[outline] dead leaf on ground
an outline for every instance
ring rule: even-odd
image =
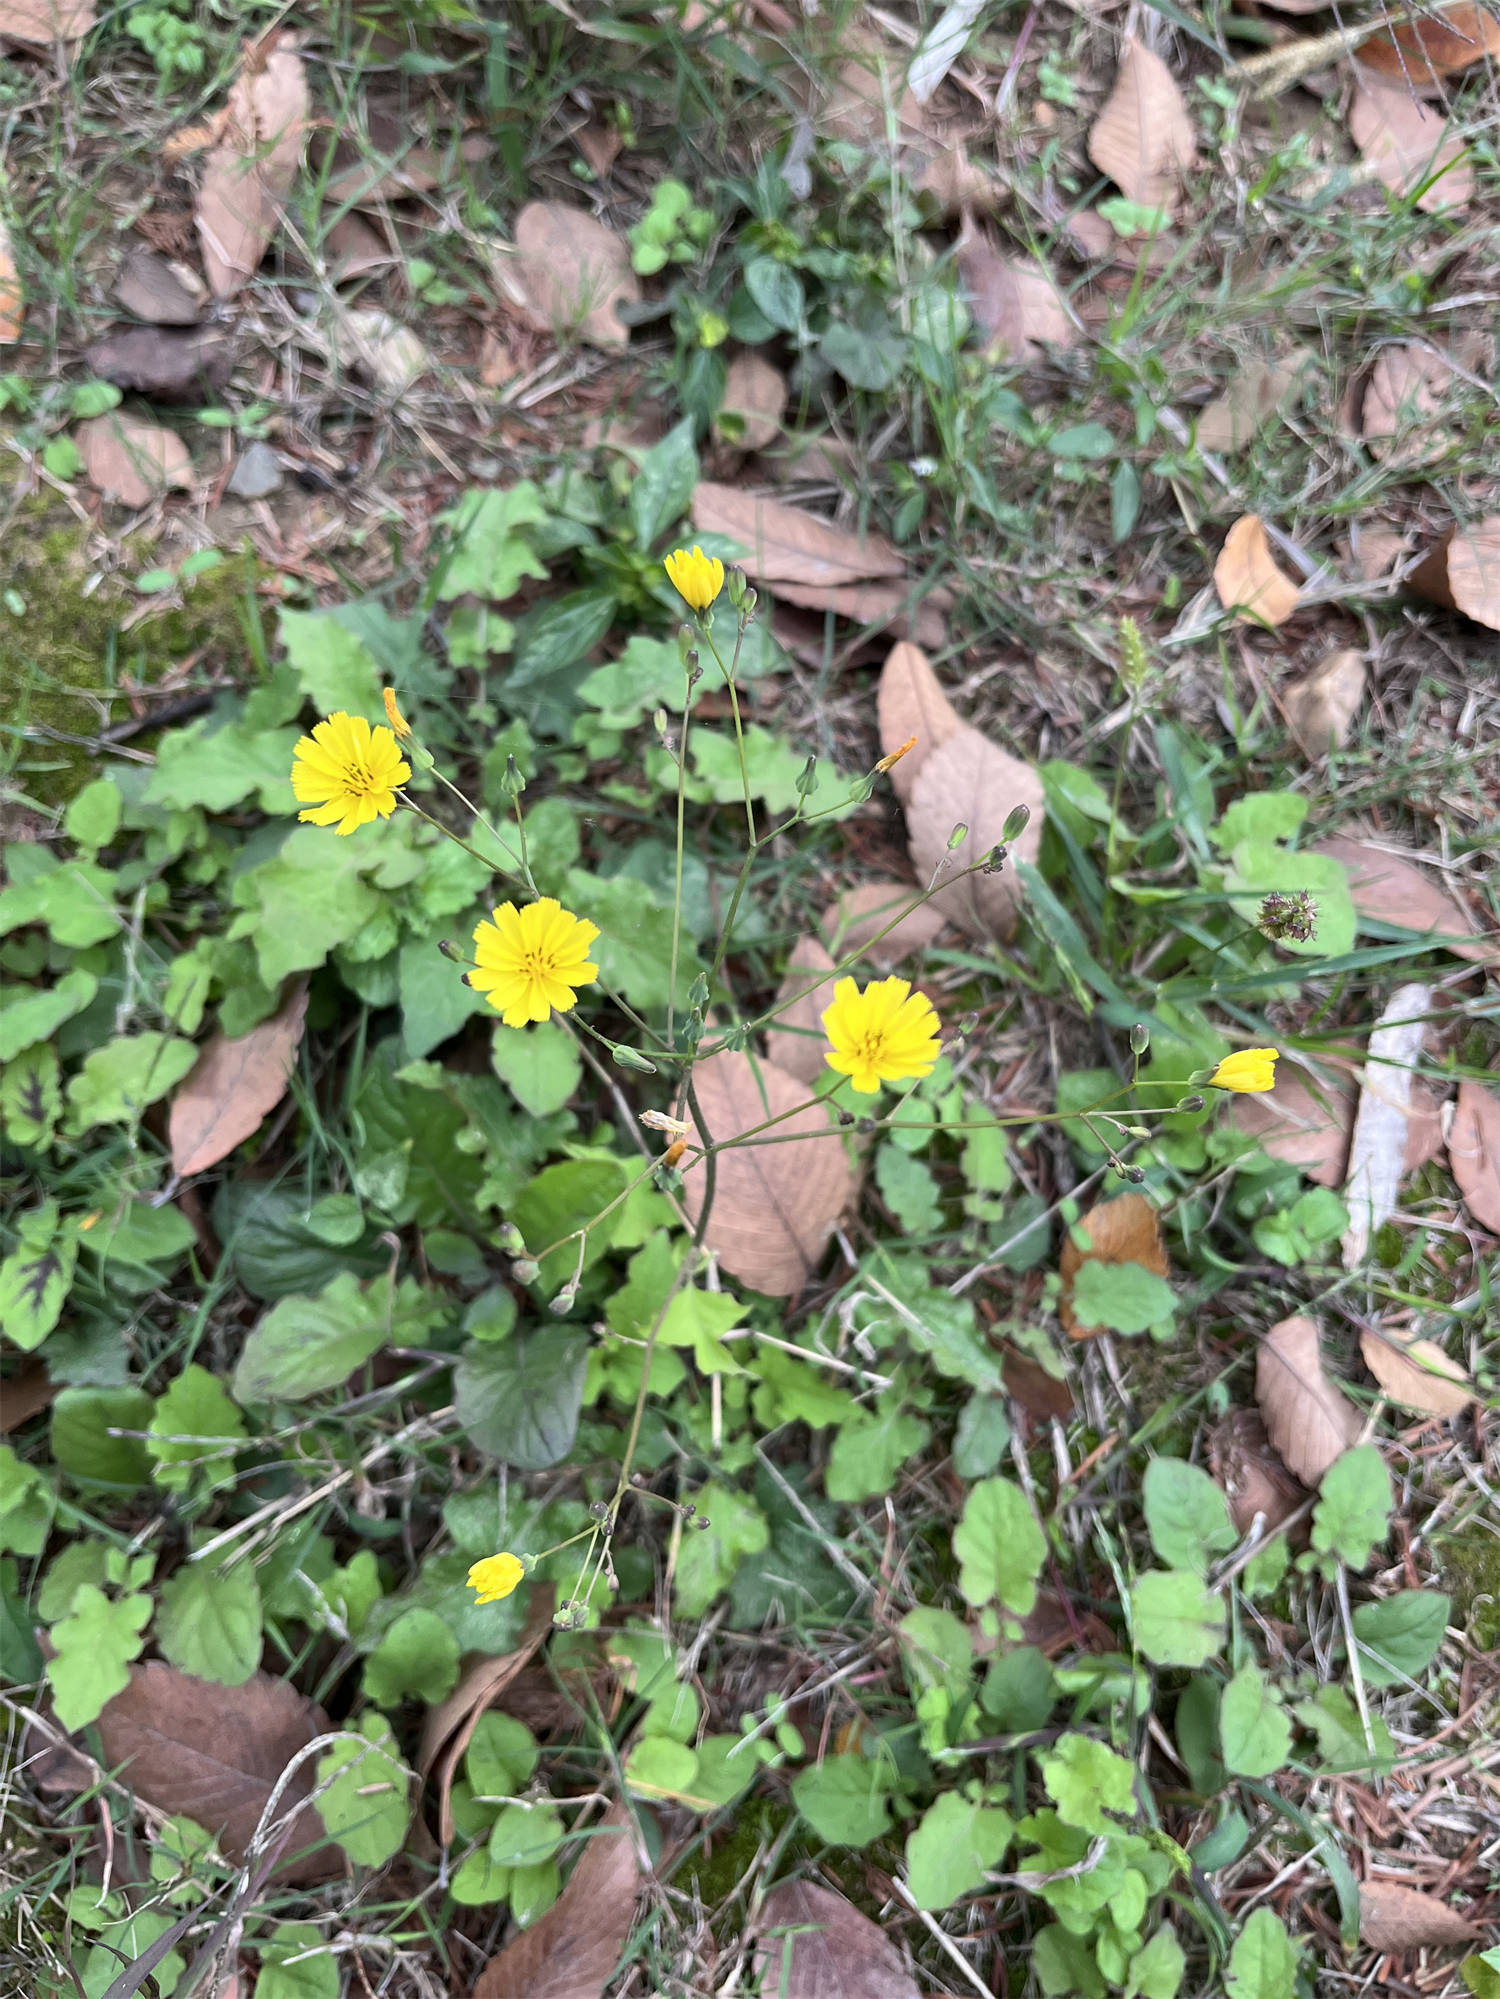
[[[1463,1366],[1449,1358],[1435,1342],[1424,1339],[1404,1340],[1369,1329],[1361,1333],[1360,1350],[1366,1366],[1389,1399],[1400,1407],[1420,1415],[1448,1419],[1461,1415],[1478,1393]]]
[[[1476,936],[1469,913],[1436,877],[1407,859],[1363,839],[1338,834],[1318,842],[1313,851],[1339,860],[1345,867],[1356,912],[1362,917],[1413,931],[1472,963],[1485,963],[1500,958],[1500,940],[1490,943]]]
[[[740,545],[742,566],[753,580],[774,586],[797,585],[827,591],[873,579],[906,577],[906,558],[879,534],[860,538],[807,511],[724,484],[702,480],[697,487],[692,505],[694,523],[700,532],[722,534]],[[808,601],[791,595],[792,602]]]
[[[598,1999],[614,1975],[632,1928],[641,1878],[632,1827],[624,1810],[615,1805],[589,1833],[575,1867],[557,1902],[531,1927],[514,1936],[482,1972],[474,1985],[472,1999]]]
[[[1077,1342],[1093,1338],[1102,1328],[1081,1323],[1072,1309],[1073,1288],[1078,1271],[1087,1260],[1110,1265],[1132,1263],[1140,1265],[1166,1281],[1170,1276],[1170,1264],[1156,1211],[1144,1195],[1132,1192],[1095,1205],[1084,1215],[1080,1225],[1090,1237],[1091,1246],[1086,1252],[1078,1247],[1070,1233],[1065,1237],[1059,1257],[1059,1273],[1062,1285],[1058,1313],[1068,1335]]]
[[[74,434],[89,482],[103,495],[133,509],[144,506],[171,487],[190,488],[193,482],[192,463],[186,446],[176,433],[116,409],[80,424]]]
[[[1292,1473],[1310,1487],[1317,1486],[1333,1461],[1356,1442],[1363,1425],[1360,1411],[1322,1369],[1319,1328],[1312,1319],[1296,1314],[1278,1323],[1266,1334],[1257,1352],[1256,1398],[1270,1442]]]
[[[4,222],[0,220],[0,345],[12,344],[20,339],[25,317],[24,293],[12,250],[9,233]]]
[[[431,368],[432,358],[419,335],[381,308],[354,308],[345,313],[337,326],[336,349],[344,366],[359,366],[379,388],[398,396]]]
[[[597,177],[606,175],[623,148],[623,136],[618,128],[594,121],[585,124],[572,134],[573,141],[593,174]]]
[[[1357,84],[1349,111],[1349,129],[1352,139],[1381,183],[1402,197],[1432,179],[1416,200],[1417,209],[1427,212],[1463,207],[1472,196],[1474,177],[1465,146],[1449,134],[1448,122],[1439,111],[1416,100],[1405,85],[1390,85],[1362,78]]]
[[[756,353],[746,352],[735,357],[728,369],[722,406],[714,421],[716,435],[746,451],[761,451],[780,435],[788,393],[786,380],[779,369]]]
[[[1326,1082],[1283,1058],[1274,1093],[1236,1096],[1231,1113],[1236,1126],[1247,1135],[1256,1138],[1271,1157],[1298,1166],[1313,1182],[1329,1187],[1342,1187],[1359,1092],[1351,1067],[1330,1064],[1331,1073]],[[1442,1152],[1444,1144],[1438,1098],[1420,1077],[1413,1079],[1402,1175],[1410,1175]]]
[[[1476,1924],[1434,1894],[1385,1879],[1364,1882],[1360,1889],[1359,1933],[1361,1942],[1372,1949],[1387,1952],[1407,1951],[1424,1946],[1460,1945],[1474,1940],[1480,1933]]]
[[[780,1999],[920,1999],[920,1990],[907,1970],[902,1954],[881,1928],[837,1892],[800,1879],[774,1888],[765,1898],[760,1911],[758,1955],[761,1966],[761,1990]]]
[[[849,890],[824,912],[819,927],[836,963],[858,951],[882,969],[925,953],[947,927],[941,914],[925,903],[903,915],[916,893],[915,884],[880,879],[864,882]]]
[[[523,207],[515,223],[515,257],[498,261],[495,273],[531,324],[544,333],[574,333],[584,342],[605,350],[622,350],[629,342],[629,328],[619,315],[619,307],[640,301],[640,280],[631,267],[628,244],[585,210],[564,202],[538,201]]]
[[[1500,1237],[1500,1095],[1478,1083],[1466,1080],[1459,1085],[1456,1107],[1447,1139],[1450,1167],[1472,1217],[1489,1232]]]
[[[1351,1220],[1342,1242],[1343,1267],[1350,1271],[1364,1261],[1374,1234],[1395,1210],[1411,1120],[1414,1071],[1423,1046],[1432,993],[1429,986],[1411,981],[1394,990],[1368,1040],[1368,1059],[1361,1077],[1361,1091],[1352,1134],[1344,1194]]]
[[[254,276],[276,229],[282,209],[301,164],[308,125],[309,93],[302,59],[294,50],[284,46],[273,49],[257,69],[246,67],[230,91],[222,141],[208,154],[195,206],[195,219],[210,290],[219,299],[235,297]]]
[[[504,1655],[473,1659],[450,1696],[427,1711],[415,1766],[424,1784],[436,1768],[440,1842],[446,1849],[456,1836],[450,1795],[457,1770],[483,1715],[492,1709],[536,1653],[552,1627],[555,1592],[550,1584],[534,1583],[525,1625],[516,1649]]]
[[[1500,632],[1500,515],[1492,515],[1466,527],[1451,527],[1407,580],[1414,590],[1446,608],[1455,610],[1477,623]]]
[[[1039,1361],[1008,1342],[1001,1349],[1002,1376],[1006,1392],[1030,1415],[1040,1420],[1067,1417],[1074,1407],[1073,1391],[1067,1381],[1051,1374]]]
[[[378,209],[388,203],[426,194],[455,177],[449,169],[455,150],[458,166],[480,164],[492,154],[493,143],[478,132],[465,135],[455,149],[408,144],[409,133],[398,110],[372,106],[367,109],[368,141],[340,140],[335,147],[334,169],[324,188],[325,199],[339,208],[352,206]],[[360,145],[366,144],[385,159],[361,156]]]
[[[1213,571],[1213,581],[1222,606],[1243,623],[1280,626],[1294,614],[1301,594],[1299,586],[1280,569],[1272,556],[1263,520],[1252,513],[1236,520],[1229,530]]]
[[[1173,212],[1179,199],[1183,174],[1196,164],[1196,134],[1179,87],[1163,60],[1134,39],[1127,39],[1113,88],[1088,135],[1087,150],[1093,165],[1115,182],[1127,199],[1154,211]]]
[[[1271,1534],[1295,1513],[1308,1496],[1307,1489],[1294,1477],[1270,1443],[1262,1416],[1254,1409],[1234,1409],[1214,1426],[1207,1441],[1212,1475],[1225,1493],[1235,1530],[1242,1537],[1250,1533],[1258,1516],[1262,1523],[1262,1536]]]
[[[915,181],[915,192],[932,200],[942,218],[951,219],[966,211],[986,213],[998,206],[1001,190],[996,179],[972,161],[962,145],[944,148],[922,171]]]
[[[10,40],[45,46],[76,43],[94,26],[97,18],[93,0],[0,0],[0,42]]]
[[[139,244],[125,256],[111,293],[122,309],[152,326],[197,326],[202,314],[199,300],[166,256]]]
[[[854,1197],[855,1181],[842,1142],[829,1125],[827,1111],[808,1104],[808,1087],[768,1060],[753,1063],[746,1053],[725,1050],[708,1058],[694,1070],[694,1084],[704,1127],[697,1136],[721,1143],[789,1112],[793,1113],[754,1143],[717,1154],[715,1195],[704,1240],[728,1271],[753,1289],[775,1297],[796,1296],[819,1263],[837,1221]],[[695,1224],[705,1199],[706,1163],[699,1158],[684,1167],[683,1202]]]
[[[784,1008],[766,1030],[766,1051],[774,1063],[807,1086],[831,1074],[824,1060],[827,1044],[821,1023],[821,1014],[833,1001],[835,980],[820,975],[833,972],[835,962],[818,938],[806,934],[795,941],[788,958],[788,968],[777,999]]]
[[[944,588],[931,590],[918,601],[912,584],[904,582],[871,581],[834,587],[780,582],[772,586],[778,607],[783,603],[832,613],[870,630],[871,639],[883,631],[934,648],[943,644],[947,635],[945,612],[951,605],[951,594]]]
[[[1388,528],[1378,524],[1371,526],[1354,523],[1351,528],[1351,554],[1356,572],[1365,582],[1373,582],[1389,575],[1411,552],[1412,540],[1411,532]]]
[[[331,280],[336,284],[348,283],[359,277],[387,268],[399,261],[382,234],[363,216],[353,211],[339,214],[325,204],[325,215],[334,215],[325,233],[323,249]]]
[[[1002,254],[987,235],[973,228],[966,220],[954,252],[961,281],[988,357],[1031,363],[1046,359],[1048,349],[1068,349],[1080,338],[1080,328],[1046,269],[1036,259]]]
[[[1292,362],[1256,360],[1238,367],[1228,386],[1200,411],[1195,432],[1198,448],[1228,454],[1246,447],[1281,409],[1297,384],[1301,368]]]
[[[916,645],[904,641],[893,647],[885,662],[878,689],[877,714],[882,757],[893,755],[914,738],[916,744],[889,771],[890,782],[903,806],[909,806],[920,771],[935,751],[965,725],[945,694],[925,653]]]
[[[919,885],[946,884],[928,906],[976,938],[1004,941],[1015,931],[1022,894],[1015,864],[1037,860],[1045,812],[1044,790],[1036,770],[997,747],[976,730],[963,723],[922,764],[907,809],[910,852]],[[992,876],[979,871],[953,880],[998,844],[1008,815],[1022,803],[1030,808],[1030,820],[1011,846],[1002,870]],[[948,843],[958,824],[967,826],[967,835],[956,851],[948,852]]]
[[[61,1384],[51,1382],[45,1363],[38,1359],[26,1363],[19,1373],[0,1378],[0,1435],[8,1434],[22,1427],[34,1417],[50,1406]]]
[[[1361,43],[1355,53],[1359,63],[1398,89],[1441,92],[1442,79],[1488,57],[1500,56],[1500,21],[1491,7],[1469,4],[1446,8],[1439,14],[1414,17]]]
[[[285,1095],[301,1041],[308,996],[306,984],[299,985],[274,1015],[234,1040],[218,1032],[210,1040],[171,1100],[169,1134],[173,1170],[182,1178],[218,1163],[254,1132]]]
[[[201,1680],[158,1661],[130,1668],[130,1685],[106,1705],[97,1723],[106,1767],[124,1766],[123,1778],[143,1800],[164,1812],[188,1816],[214,1834],[228,1859],[242,1864],[272,1790],[295,1755],[331,1725],[323,1711],[289,1684],[260,1671],[240,1687],[228,1688]],[[342,1855],[328,1842],[315,1808],[306,1802],[315,1786],[315,1757],[301,1763],[277,1807],[279,1818],[302,1801],[273,1878],[287,1885],[307,1885],[343,1872]]]
[[[1390,467],[1410,468],[1444,453],[1455,441],[1448,426],[1437,420],[1455,378],[1450,364],[1437,354],[1415,343],[1394,343],[1382,349],[1369,372],[1360,406],[1360,431],[1373,456]]]
[[[1363,654],[1356,648],[1339,648],[1326,655],[1310,672],[1288,686],[1281,696],[1289,727],[1302,752],[1312,759],[1321,759],[1346,742],[1364,698],[1367,678]]]
[[[96,378],[163,403],[209,403],[227,383],[233,367],[235,347],[230,330],[220,326],[173,328],[152,325],[122,328],[90,344],[83,359]]]

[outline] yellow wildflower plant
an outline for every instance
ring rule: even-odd
[[[721,560],[704,555],[695,544],[691,551],[678,549],[664,559],[664,565],[669,579],[679,594],[692,609],[701,613],[713,603],[723,588],[725,571]]]
[[[476,1607],[508,1597],[525,1577],[525,1566],[514,1553],[503,1551],[472,1564],[466,1578],[466,1586],[476,1591]]]
[[[820,1017],[831,1046],[824,1059],[830,1068],[849,1077],[856,1093],[874,1095],[882,1084],[921,1079],[931,1073],[939,1057],[938,1018],[926,994],[913,992],[909,982],[896,976],[870,982],[862,992],[852,977],[837,981],[833,1001]]]
[[[508,902],[492,910],[492,921],[482,921],[473,933],[477,964],[467,975],[469,985],[484,996],[506,1026],[519,1027],[548,1019],[551,1011],[569,1012],[576,1003],[576,988],[596,981],[600,968],[588,960],[588,950],[600,933],[595,925],[562,908],[556,899],[547,897],[520,909]]]
[[[348,835],[377,818],[388,818],[395,809],[397,790],[411,778],[411,768],[401,755],[393,732],[385,727],[372,726],[363,718],[339,710],[317,724],[311,735],[302,737],[296,747],[290,780],[297,800],[308,808],[299,812],[299,820],[322,826],[334,825],[338,834]]]
[[[1240,1050],[1223,1059],[1206,1079],[1211,1086],[1240,1093],[1262,1093],[1272,1091],[1275,1085],[1275,1068],[1279,1052],[1275,1048]]]

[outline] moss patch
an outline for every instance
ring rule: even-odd
[[[1485,1652],[1500,1646],[1500,1535],[1472,1525],[1456,1536],[1439,1540],[1435,1550],[1443,1567],[1444,1579],[1453,1596],[1452,1621],[1464,1629],[1474,1645]]]

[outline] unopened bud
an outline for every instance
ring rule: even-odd
[[[731,606],[737,610],[742,606],[746,592],[748,579],[743,569],[736,565],[730,567],[726,579],[726,593]]]
[[[685,670],[692,671],[698,664],[695,628],[689,624],[685,623],[679,626],[677,641],[680,660]]]
[[[556,1295],[550,1303],[550,1310],[556,1316],[565,1316],[572,1308],[576,1301],[578,1288],[576,1282],[570,1280]]]
[[[795,782],[795,788],[799,797],[806,798],[816,790],[818,781],[816,772],[817,760],[816,755],[810,755],[802,771]]]
[[[1181,1099],[1175,1107],[1177,1113],[1191,1113],[1201,1111],[1205,1105],[1205,1098],[1200,1094],[1195,1093]]]
[[[850,791],[849,798],[851,803],[863,803],[873,795],[876,779],[874,774],[866,774],[854,780]]]
[[[1133,1185],[1139,1185],[1144,1183],[1146,1177],[1144,1169],[1138,1166],[1133,1165],[1122,1168],[1123,1177]]]
[[[1145,1053],[1149,1047],[1150,1037],[1149,1027],[1143,1023],[1135,1023],[1130,1032],[1129,1044],[1132,1052],[1137,1055]]]
[[[441,940],[437,947],[443,956],[453,962],[462,963],[466,962],[463,951],[461,946],[449,940]]]
[[[758,592],[753,588],[747,587],[744,592],[742,600],[738,607],[741,618],[744,622],[748,622],[753,615],[758,602]]]
[[[1001,844],[1009,845],[1019,838],[1028,824],[1031,815],[1029,807],[1023,803],[1014,807],[1007,816],[1001,830]]]
[[[517,1258],[511,1266],[511,1275],[516,1282],[529,1285],[538,1278],[540,1266],[537,1262],[529,1258]]]
[[[979,864],[980,871],[987,876],[992,876],[1002,872],[1009,850],[1003,845],[996,845],[985,854]]]
[[[496,1232],[495,1245],[504,1254],[525,1257],[525,1243],[519,1228],[513,1223],[503,1223]]]
[[[611,1044],[611,1057],[617,1066],[639,1073],[657,1074],[656,1065],[638,1051],[621,1044]]]
[[[960,822],[952,830],[946,844],[946,851],[954,853],[964,842],[968,836],[969,829],[966,823]]]

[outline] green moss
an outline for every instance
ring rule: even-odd
[[[181,600],[154,605],[116,576],[105,576],[87,590],[96,568],[86,557],[86,531],[49,495],[24,504],[6,533],[5,599],[0,599],[0,710],[5,722],[0,769],[10,772],[8,789],[47,807],[63,803],[99,772],[99,760],[71,736],[92,742],[107,724],[130,716],[121,685],[147,686],[191,658],[197,674],[246,678],[253,665],[244,622],[257,574],[256,559],[247,550],[186,583]],[[125,569],[130,575],[150,565],[157,551],[125,543]],[[42,728],[57,731],[57,737],[23,738],[22,730]]]
[[[762,1850],[769,1848],[797,1813],[789,1803],[764,1794],[752,1795],[736,1806],[732,1826],[715,1837],[711,1854],[706,1855],[697,1847],[685,1857],[681,1872],[694,1876],[699,1897],[710,1912],[724,1907],[748,1879]]]
[[[1438,1540],[1435,1550],[1443,1566],[1444,1580],[1453,1597],[1453,1622],[1465,1629],[1473,1645],[1486,1652],[1500,1645],[1500,1535],[1475,1525],[1452,1537]]]

